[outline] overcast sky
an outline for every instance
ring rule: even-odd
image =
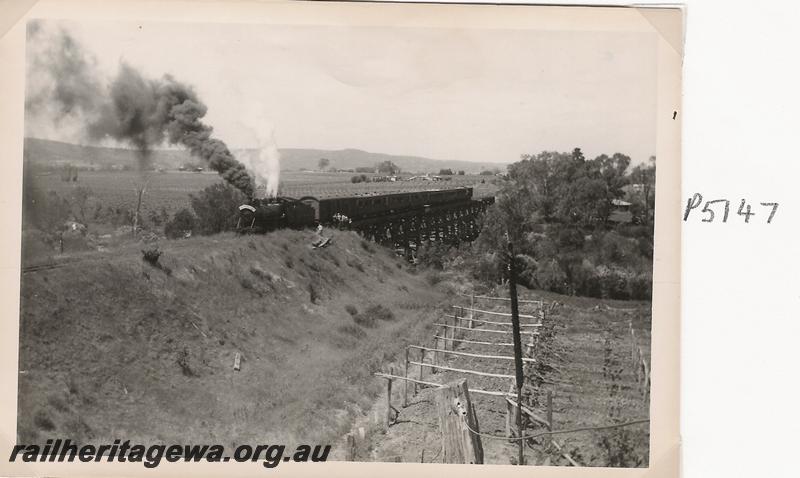
[[[257,135],[252,130],[271,123],[279,147],[336,149],[355,148],[367,151],[475,161],[514,162],[524,153],[581,147],[588,157],[621,152],[640,162],[655,154],[656,96],[656,38],[651,34],[631,33],[395,28],[358,28],[214,24],[63,22],[63,26],[94,55],[103,74],[113,76],[122,60],[155,78],[168,73],[193,86],[209,108],[206,121],[215,127],[216,134],[234,148],[252,146]]]

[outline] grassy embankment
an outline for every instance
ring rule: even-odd
[[[141,244],[126,244],[109,251],[78,253],[57,258],[63,267],[29,272],[22,275],[18,439],[26,444],[58,435],[87,443],[112,442],[116,437],[146,443],[331,443],[350,426],[353,418],[372,405],[382,385],[370,374],[398,355],[405,345],[430,335],[436,310],[446,305],[446,295],[399,259],[350,233],[337,233],[332,246],[318,251],[308,247],[314,235],[306,231],[282,231],[264,236],[239,237],[225,235],[159,243],[163,253],[157,267],[142,260]],[[241,372],[232,370],[236,352],[242,354]],[[385,309],[366,310],[380,303]]]

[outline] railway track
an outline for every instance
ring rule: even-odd
[[[22,267],[22,274],[28,273],[59,268],[68,265],[72,263],[56,263],[52,264],[42,264],[30,266]]]
[[[24,266],[20,269],[23,274],[47,270],[56,269],[82,263],[90,262],[94,259],[83,259],[81,260],[73,260],[62,262],[54,262],[43,264],[39,264]]]

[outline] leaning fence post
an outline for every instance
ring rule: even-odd
[[[506,435],[509,439],[509,443],[514,443],[513,438],[515,434],[514,430],[515,424],[516,411],[509,397],[514,393],[514,387],[512,383],[509,388],[508,394],[505,398],[506,402]]]
[[[511,402],[506,398],[506,408],[507,408],[505,417],[506,437],[509,438],[509,442],[514,442],[510,439],[513,438],[512,431],[512,416],[513,412]]]
[[[442,463],[483,464],[483,450],[480,436],[476,433],[479,429],[477,417],[471,403],[466,380],[462,379],[439,389],[437,395],[437,408],[442,439]]]
[[[404,372],[403,391],[404,396],[403,399],[403,407],[408,407],[408,377],[409,353],[409,349],[410,348],[406,347],[405,352]]]
[[[548,425],[548,431],[553,431],[553,402],[552,391],[548,389],[546,399],[547,407],[546,418]],[[547,442],[551,444],[553,440],[552,435],[547,435],[548,439]]]

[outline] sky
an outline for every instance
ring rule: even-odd
[[[569,151],[579,146],[587,157],[620,152],[630,156],[638,164],[656,153],[656,37],[650,33],[422,28],[392,28],[166,23],[47,21],[45,28],[62,27],[74,36],[95,59],[103,76],[111,78],[124,61],[152,78],[168,74],[194,87],[209,109],[205,120],[214,127],[216,135],[234,148],[253,147],[259,135],[255,128],[271,127],[280,148],[358,149],[383,153],[422,156],[431,158],[504,163],[517,161],[521,154],[546,150]],[[70,141],[59,131],[32,135]],[[26,125],[26,131],[36,131],[36,125]]]

